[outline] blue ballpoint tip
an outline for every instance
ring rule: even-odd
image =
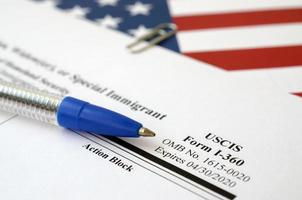
[[[149,137],[154,137],[156,134],[154,132],[147,128],[143,127],[139,129],[139,134],[140,136]]]

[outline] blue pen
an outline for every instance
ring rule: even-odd
[[[142,126],[142,124],[125,116],[101,107],[89,103],[69,96],[65,97],[39,90],[10,83],[0,80],[0,109],[6,111],[41,121],[71,129],[81,131],[85,131],[108,136],[131,137],[147,136],[151,137],[156,136],[154,132]]]

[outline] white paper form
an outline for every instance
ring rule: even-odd
[[[155,138],[129,139],[107,138],[85,133],[79,133],[55,127],[5,113],[0,113],[0,194],[3,199],[150,199],[292,199],[300,199],[301,135],[302,126],[300,120],[302,116],[301,99],[285,94],[274,86],[265,76],[253,77],[227,76],[219,70],[209,65],[204,65],[159,48],[155,48],[143,54],[131,55],[124,48],[132,39],[118,33],[106,30],[82,20],[76,20],[72,17],[31,1],[11,1],[2,1],[0,8],[0,78],[10,81],[25,82],[37,87],[60,93],[66,93],[114,110],[140,121],[158,133]]]

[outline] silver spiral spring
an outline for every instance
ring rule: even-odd
[[[0,109],[5,111],[27,117],[51,124],[57,125],[56,113],[59,106],[63,98],[62,96],[38,90],[23,86],[16,85],[0,80]]]

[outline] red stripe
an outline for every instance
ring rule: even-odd
[[[302,92],[300,93],[292,93],[295,95],[302,97]]]
[[[251,25],[270,24],[281,23],[298,22],[302,22],[302,8],[300,9],[290,9],[274,10],[258,11],[244,12],[230,13],[218,14],[204,15],[192,16],[174,17],[173,20],[175,24],[177,24],[179,31],[186,30],[190,30],[212,28],[228,27],[241,26]]]
[[[230,50],[224,51],[202,52],[189,52],[183,53],[188,56],[196,59],[202,61],[215,65],[226,70],[242,70],[251,69],[270,68],[285,67],[302,65],[302,46],[289,46],[285,47],[278,47],[264,48],[250,49]]]

